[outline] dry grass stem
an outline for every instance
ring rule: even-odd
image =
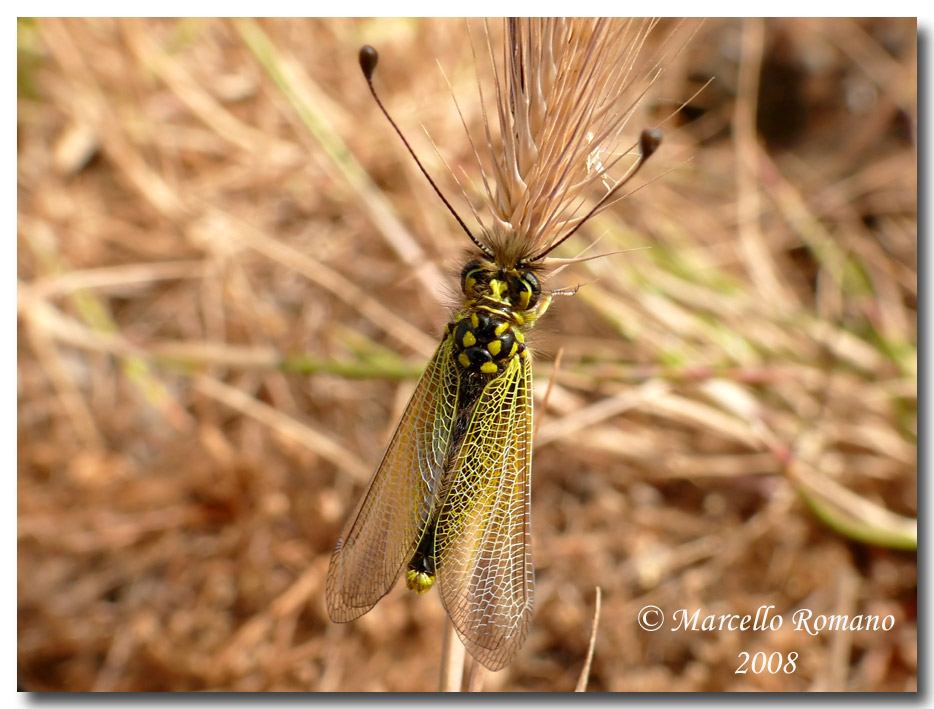
[[[596,643],[597,632],[599,625],[601,602],[601,590],[599,586],[596,587],[594,613],[586,660],[575,688],[575,692],[582,692],[586,691]]]
[[[447,622],[443,633],[440,670],[439,691],[444,692],[460,692],[462,688],[466,650],[454,631],[453,623]]]

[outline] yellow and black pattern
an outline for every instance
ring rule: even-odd
[[[511,360],[524,346],[524,336],[511,321],[500,315],[484,310],[479,310],[465,314],[452,324],[454,344],[457,361],[464,369],[472,373],[495,374],[503,371]]]
[[[328,611],[333,621],[349,621],[368,611],[393,586],[405,568],[406,585],[421,595],[439,582],[442,600],[458,634],[473,656],[493,671],[507,666],[522,645],[531,621],[533,604],[530,504],[532,405],[532,356],[525,344],[525,334],[549,306],[552,295],[543,293],[531,268],[522,264],[504,269],[483,257],[471,261],[461,274],[466,306],[445,329],[443,340],[416,387],[377,473],[333,554],[327,578]]]

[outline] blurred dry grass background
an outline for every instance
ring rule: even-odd
[[[479,120],[470,49],[462,20],[108,20],[20,20],[18,36],[18,678],[29,690],[434,690],[444,616],[436,593],[420,599],[398,588],[365,617],[344,627],[329,623],[323,601],[325,569],[339,529],[374,467],[446,317],[451,275],[466,242],[371,102],[355,60],[359,45],[371,42],[383,55],[376,80],[391,111],[450,195],[454,189],[419,125],[424,124],[450,164],[477,172],[436,59],[442,64],[471,126]],[[573,255],[599,236],[595,252],[636,249],[564,270],[553,285],[585,284],[578,295],[555,303],[537,339],[537,388],[542,395],[563,348],[547,410],[539,406],[533,502],[538,604],[529,640],[512,667],[484,679],[489,690],[570,690],[584,664],[597,584],[604,590],[591,690],[911,690],[916,688],[917,341],[916,26],[914,20],[709,20],[655,88],[645,121],[656,120],[715,78],[666,128],[666,141],[644,176],[656,181],[599,218],[559,255]],[[777,613],[893,614],[893,631],[810,634],[793,631],[789,616],[779,632],[644,632],[636,612],[650,602],[666,612],[747,613],[771,604]],[[735,675],[740,651],[798,653],[797,672]]]

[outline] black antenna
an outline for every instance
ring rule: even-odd
[[[359,52],[359,63],[373,98],[404,144],[406,148],[415,161],[419,168],[438,196],[470,239],[475,244],[488,255],[493,255],[489,248],[485,246],[477,240],[431,178],[397,125],[391,117],[378,96],[374,87],[372,79],[378,62],[378,51],[370,45],[364,45]]]
[[[630,182],[653,153],[657,150],[661,143],[663,135],[658,129],[648,129],[642,131],[639,141],[640,153],[640,158],[632,172],[609,191],[581,220],[574,228],[545,250],[526,260],[530,263],[541,259],[571,236],[613,197],[619,189]]]

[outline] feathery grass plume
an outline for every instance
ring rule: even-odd
[[[645,43],[659,21],[653,19],[563,18],[507,19],[502,59],[497,61],[486,26],[486,47],[495,77],[495,124],[486,108],[486,98],[478,80],[484,119],[485,139],[479,143],[488,155],[484,162],[474,140],[470,140],[481,171],[487,201],[494,222],[490,228],[484,225],[479,239],[508,262],[542,256],[556,246],[593,213],[580,214],[589,191],[599,183],[606,184],[606,197],[641,165],[636,149],[639,131],[626,130],[644,94],[657,77],[670,51],[684,46],[662,42],[652,57],[645,57]],[[609,173],[630,157],[623,176],[614,180]],[[605,199],[597,211],[613,203]]]
[[[340,537],[329,566],[326,592],[328,612],[335,622],[351,621],[370,610],[404,574],[409,589],[422,594],[436,585],[455,632],[470,653],[488,669],[499,670],[510,664],[525,641],[532,619],[534,580],[531,546],[532,357],[525,338],[560,291],[545,291],[539,278],[548,265],[543,258],[615,195],[659,145],[657,131],[641,131],[638,158],[591,209],[580,217],[586,191],[607,176],[632,147],[620,151],[627,122],[659,69],[658,60],[646,63],[640,55],[655,22],[635,20],[512,20],[507,21],[502,62],[497,64],[487,30],[487,45],[495,76],[499,147],[484,108],[485,137],[492,167],[482,175],[494,224],[475,237],[436,187],[413,151],[415,161],[476,247],[461,271],[462,301],[407,406],[374,478]],[[408,149],[408,143],[378,98],[372,80],[379,56],[371,46],[361,49],[360,64],[376,101]]]

